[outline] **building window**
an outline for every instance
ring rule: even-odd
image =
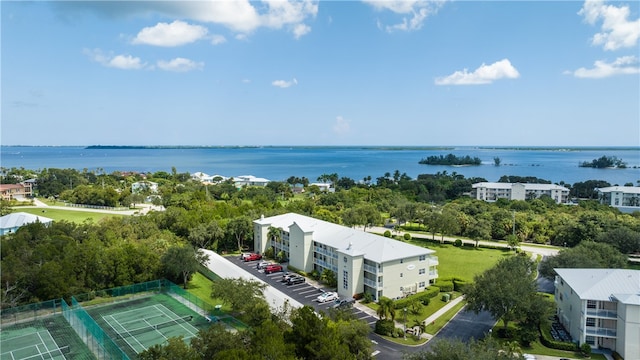
[[[597,304],[595,300],[587,300],[587,308],[590,309],[596,309],[596,306]]]
[[[403,277],[403,273],[400,273],[400,277],[402,278]]]
[[[419,261],[425,261],[426,259],[426,255],[423,255],[419,256]]]
[[[419,275],[422,275],[426,273],[426,272],[425,268],[421,268],[420,270],[419,268]]]
[[[344,270],[343,273],[343,287],[344,289],[348,289],[349,285],[348,278],[348,271]]]
[[[419,283],[419,287],[422,288],[426,287],[425,286],[425,282],[423,281]]]
[[[586,336],[585,341],[587,343],[591,345],[595,345],[595,337],[593,336]]]
[[[403,259],[400,259],[400,263],[402,264],[403,263]]]
[[[595,326],[595,318],[587,317],[586,322],[586,326],[593,327]]]
[[[563,301],[563,296],[561,292],[559,295],[560,301]]]

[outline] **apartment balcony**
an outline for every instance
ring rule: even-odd
[[[338,258],[338,257],[337,253],[334,252],[327,249],[324,249],[320,247],[314,247],[314,251],[317,253],[334,258]]]
[[[613,328],[594,327],[588,326],[585,329],[585,334],[591,336],[597,336],[614,338],[618,335],[616,334],[617,330]]]
[[[430,266],[434,266],[439,264],[439,260],[437,256],[428,256],[427,259],[429,260],[429,264]]]
[[[615,310],[595,309],[590,309],[588,308],[586,312],[587,316],[593,317],[606,318],[613,319],[617,319],[617,311]]]
[[[364,264],[363,267],[364,267],[364,271],[374,274],[376,274],[380,272],[381,271],[378,271],[377,267],[372,265]]]
[[[373,288],[378,289],[383,287],[383,283],[382,282],[378,282],[376,285],[376,281],[370,279],[364,278],[364,284],[368,286]]]
[[[314,258],[314,263],[326,269],[329,269],[335,272],[337,272],[337,266],[335,266],[329,263],[316,258]]]
[[[438,270],[430,270],[429,273],[429,277],[432,278],[436,278],[440,275],[438,275]]]

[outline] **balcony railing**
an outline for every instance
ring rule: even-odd
[[[376,281],[370,279],[364,278],[364,284],[370,287],[378,289],[383,287],[383,283],[382,282],[378,282],[376,285]]]
[[[438,277],[438,271],[436,270],[430,270],[429,273],[429,277]]]
[[[586,314],[593,317],[608,318],[617,319],[617,311],[613,310],[597,309],[593,309],[587,308]]]
[[[314,258],[314,263],[321,266],[321,267],[332,270],[332,271],[337,272],[337,266],[335,266],[329,263],[316,258]]]
[[[364,271],[375,274],[378,273],[377,267],[372,265],[364,264]]]
[[[439,263],[438,257],[436,256],[428,256],[427,258],[429,261],[430,265],[438,265]]]
[[[603,328],[601,327],[599,328],[588,326],[585,329],[585,335],[596,336],[616,337],[616,329],[610,328]]]

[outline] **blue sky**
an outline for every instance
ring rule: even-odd
[[[1,1],[1,141],[3,145],[385,145],[640,146],[640,35],[639,2],[523,1],[199,1],[23,2]]]

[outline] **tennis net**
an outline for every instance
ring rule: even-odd
[[[160,323],[149,326],[140,327],[130,330],[124,329],[124,332],[118,335],[129,335],[133,336],[145,333],[167,327],[182,324],[193,320],[193,315],[182,317],[170,320]]]

